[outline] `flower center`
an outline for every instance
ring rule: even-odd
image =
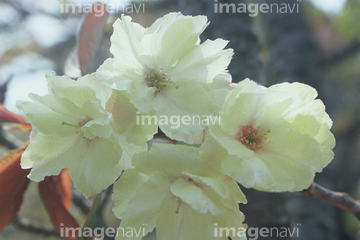
[[[176,85],[171,82],[171,79],[167,78],[166,72],[165,74],[161,68],[160,68],[158,72],[155,72],[153,68],[147,76],[146,76],[145,80],[148,86],[153,88],[157,91],[159,92],[163,90],[167,91],[166,90],[167,86],[174,87],[177,89],[180,87]]]
[[[262,149],[263,145],[263,143],[266,139],[266,135],[270,132],[270,129],[266,130],[267,131],[260,132],[259,128],[260,127],[256,128],[252,125],[248,125],[246,126],[241,126],[240,130],[237,134],[237,140],[243,144],[244,146],[253,151],[256,152]]]

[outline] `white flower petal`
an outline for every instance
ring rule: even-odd
[[[119,181],[115,182],[114,187],[114,192],[112,196],[112,200],[113,200],[115,207],[114,205],[113,211],[116,217],[120,218],[121,214],[126,210],[126,207],[129,202],[134,196],[137,191],[149,178],[150,177],[146,175],[141,173],[134,169],[130,169],[126,171],[121,175],[121,181]]]
[[[162,212],[158,219],[157,226],[157,240],[175,240],[206,239],[210,238],[205,238],[204,233],[207,234],[209,225],[206,214],[200,214],[187,204],[183,202],[177,215],[175,212],[178,202],[173,200],[166,203]]]
[[[196,45],[189,51],[172,67],[168,69],[168,73],[170,77],[178,81],[186,81],[207,83],[211,83],[217,74],[224,72],[227,68],[231,60],[233,53],[233,49],[224,49],[228,42],[222,39],[217,39],[213,41],[207,40],[200,45]]]
[[[170,138],[192,144],[197,144],[202,143],[204,127],[202,124],[208,116],[212,115],[212,101],[208,93],[204,87],[200,85],[194,85],[190,83],[179,83],[179,89],[169,89],[168,91],[159,93],[153,101],[154,107],[160,123],[160,119],[164,116],[168,119],[168,124],[159,124],[160,129]]]
[[[214,215],[218,215],[224,213],[225,210],[220,201],[218,202],[214,201],[215,199],[220,200],[216,198],[212,199],[204,193],[202,189],[198,187],[194,184],[179,177],[170,187],[171,193],[178,197],[183,201],[187,203],[195,210],[203,214],[209,211]]]
[[[133,68],[142,69],[142,66],[137,59],[137,57],[141,51],[140,47],[140,43],[141,39],[145,32],[145,30],[143,27],[136,23],[131,22],[131,17],[122,15],[121,19],[116,20],[113,26],[114,28],[114,32],[110,39],[112,44],[111,43],[110,51],[114,56],[114,65],[119,69],[124,69]]]
[[[124,228],[129,227],[133,228],[138,229],[145,226],[146,233],[152,231],[156,224],[161,209],[164,205],[164,203],[170,200],[171,196],[169,189],[170,185],[165,174],[159,172],[155,172],[150,175],[148,180],[140,187],[138,189],[127,205],[126,209],[123,213],[119,214],[122,219],[120,226]],[[142,237],[141,235],[140,238],[134,238],[137,239],[141,239]],[[121,237],[116,239],[122,239]]]

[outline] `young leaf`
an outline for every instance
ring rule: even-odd
[[[7,126],[5,130],[13,131],[14,130],[18,130],[22,131],[29,132],[32,130],[32,125],[29,123],[26,123],[22,124],[17,124],[14,126],[8,127]]]
[[[72,198],[72,185],[70,176],[67,169],[63,169],[58,176],[52,176],[55,186],[58,191],[58,192],[61,197],[62,202],[66,209],[69,210],[71,204]]]
[[[0,103],[0,122],[17,123],[28,123],[26,119],[27,118],[25,118],[14,113],[10,111],[6,108]]]
[[[84,75],[88,73],[88,69],[90,64],[93,59],[98,48],[103,35],[103,30],[105,26],[108,16],[108,12],[104,10],[106,9],[106,4],[98,2],[93,5],[92,10],[86,17],[83,23],[78,40],[78,48],[79,58],[81,73]],[[99,15],[97,12],[98,9],[103,9],[103,13]]]
[[[86,16],[83,22],[78,35],[77,40],[77,46],[71,53],[68,57],[65,63],[64,69],[64,73],[72,78],[78,78],[89,73],[89,67],[98,49],[101,40],[103,35],[103,31],[108,17],[108,13],[109,12],[105,11],[107,5],[99,2],[93,5],[92,8]],[[101,9],[103,10],[100,15],[98,10]]]
[[[79,226],[74,218],[68,211],[70,204],[71,196],[69,192],[71,189],[69,176],[67,170],[63,170],[59,176],[54,176],[46,177],[43,181],[39,183],[39,190],[40,196],[43,202],[52,223],[54,227],[58,232],[63,233],[65,232],[64,229],[69,228],[78,228]],[[69,233],[76,234],[71,236],[64,236],[68,239],[76,239],[78,231],[70,231]]]
[[[21,169],[20,162],[21,156],[28,144],[27,142],[22,148],[13,151],[6,156],[0,159],[0,224],[0,231],[8,225],[16,216],[22,202],[23,195],[28,185],[29,181],[27,177],[30,171]]]

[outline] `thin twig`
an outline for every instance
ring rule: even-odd
[[[11,150],[14,149],[18,148],[18,146],[14,144],[14,143],[7,139],[5,135],[4,134],[3,127],[2,129],[2,124],[0,124],[0,145],[2,145],[6,147]]]
[[[90,210],[91,206],[89,205],[87,201],[81,193],[77,191],[73,191],[72,200],[73,204],[78,207],[84,215],[87,215]]]
[[[113,190],[113,185],[109,186],[106,190],[105,189],[102,197],[102,199],[101,203],[99,207],[99,212],[102,213],[103,211],[103,210],[109,201],[111,197]]]
[[[29,220],[21,217],[16,217],[13,221],[12,223],[20,230],[33,233],[35,234],[39,234],[45,236],[59,236],[59,233],[53,228],[46,227],[44,226],[39,226],[41,225],[31,223]]]
[[[356,40],[357,41],[354,41],[347,46],[343,47],[344,48],[340,51],[335,53],[330,56],[326,57],[324,57],[319,61],[320,66],[330,66],[342,62],[348,58],[354,56],[359,53],[360,49],[360,42]]]
[[[347,193],[335,192],[325,188],[313,182],[311,186],[306,190],[302,191],[302,194],[315,198],[325,201],[346,211],[347,211],[352,214],[359,220],[360,220],[360,202],[355,200],[348,195]]]

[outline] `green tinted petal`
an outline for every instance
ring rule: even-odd
[[[195,182],[199,182],[205,184],[209,187],[213,189],[221,198],[230,198],[230,194],[228,190],[226,185],[220,180],[216,178],[201,176],[200,176],[186,172],[184,172],[182,173],[195,181]]]
[[[82,154],[81,151],[84,147],[82,139],[83,139],[80,134],[76,134],[68,136],[62,136],[55,134],[46,134],[38,133],[31,141],[29,145],[23,154],[21,160],[21,165],[23,169],[34,168],[30,174],[30,178],[35,181],[41,181],[45,176],[52,175],[56,175],[64,168],[68,168],[72,161],[76,161],[77,158]]]
[[[168,239],[176,240],[199,239],[210,239],[208,238],[203,238],[207,235],[207,231],[209,226],[207,216],[196,211],[189,205],[183,202],[179,210],[178,214],[174,213],[179,203],[175,200],[167,202],[162,210],[157,222],[157,233],[156,235],[158,240],[170,240]]]
[[[100,81],[109,85],[113,88],[119,90],[125,90],[130,91],[134,82],[131,77],[133,77],[134,73],[132,75],[128,76],[124,74],[121,74],[121,71],[114,66],[115,65],[114,60],[113,58],[108,58],[110,59],[105,60],[103,64],[97,69],[96,74],[97,77]]]
[[[111,44],[110,51],[114,56],[114,63],[117,69],[141,69],[142,67],[137,58],[137,57],[140,52],[140,42],[145,30],[143,27],[136,23],[131,22],[131,17],[122,15],[121,21],[119,18],[113,25],[114,32],[111,38]]]
[[[32,141],[22,157],[22,167],[27,168],[34,167],[30,173],[29,178],[35,181],[41,181],[45,176],[58,175],[62,169],[67,168],[76,188],[87,196],[94,195],[105,189],[115,181],[121,173],[121,164],[120,160],[121,154],[117,146],[113,144],[110,140],[98,139],[91,141],[82,137],[81,134],[65,137],[54,135],[46,135],[39,133]]]
[[[112,196],[112,199],[114,203],[114,206],[113,211],[116,217],[120,218],[121,214],[126,210],[126,207],[129,202],[133,197],[137,191],[149,178],[150,177],[146,175],[139,172],[135,169],[129,169],[124,172],[120,178],[114,185],[114,192]]]
[[[171,88],[167,91],[163,93],[159,93],[153,101],[155,110],[159,120],[159,124],[161,129],[168,137],[191,144],[200,144],[203,139],[203,131],[204,129],[202,125],[206,120],[205,119],[212,114],[213,110],[212,100],[211,100],[207,91],[202,85],[195,85],[191,83],[179,83],[179,89]],[[161,125],[161,118],[166,118],[168,121]]]
[[[209,225],[208,234],[206,239],[215,240],[221,239],[222,240],[227,240],[228,235],[232,240],[246,240],[247,238],[245,233],[247,226],[243,223],[245,219],[244,214],[237,209],[227,209],[227,212],[221,215],[217,216],[207,216],[208,222],[209,222],[208,227]]]
[[[87,122],[81,129],[85,137],[89,139],[92,139],[96,137],[105,138],[109,138],[113,132],[113,130],[111,126],[109,124],[109,119],[107,118],[97,118],[97,119]]]
[[[106,100],[108,96],[107,95],[106,87],[99,82],[94,75],[87,75],[75,81],[70,78],[66,76],[55,76],[48,79],[50,92],[58,97],[63,98],[70,99],[76,106],[80,107],[88,100],[101,103],[101,99]],[[97,97],[97,92],[100,94]]]
[[[267,136],[267,141],[264,146],[264,152],[269,152],[273,154],[291,159],[291,160],[302,164],[308,167],[314,171],[320,171],[323,167],[321,160],[321,145],[311,136],[292,129],[285,128],[282,126],[278,126],[277,128],[271,129],[271,132]],[[261,156],[261,154],[258,155]]]
[[[189,204],[192,208],[200,213],[205,213],[209,211],[214,215],[218,215],[224,213],[224,208],[218,200],[217,198],[213,198],[213,199],[206,195],[202,189],[198,187],[192,182],[187,181],[181,178],[179,178],[172,184],[170,188],[172,193],[183,201]]]
[[[301,83],[296,82],[294,83],[289,83],[285,82],[285,83],[276,84],[269,87],[269,90],[280,92],[283,92],[289,95],[293,96],[293,98],[300,102],[308,102],[314,100],[317,96],[318,95],[316,89],[315,89],[308,85]]]
[[[120,160],[121,156],[121,152],[118,146],[110,139],[95,139],[89,142],[86,138],[85,140],[84,147],[88,148],[83,153],[83,158],[78,159],[72,163],[72,164],[69,168],[69,172],[76,188],[86,196],[95,195],[108,187],[115,182],[117,178],[121,175],[122,169],[122,165]]]
[[[178,61],[174,67],[168,70],[168,73],[170,77],[174,76],[175,81],[190,81],[194,82],[211,83],[215,77],[217,75],[224,72],[227,68],[231,60],[233,54],[233,50],[229,49],[223,50],[228,42],[222,39],[218,39],[213,41],[207,40],[200,45],[196,45],[188,52]]]
[[[130,101],[130,96],[127,92],[123,91],[119,91],[113,90],[113,93],[107,104],[106,110],[112,113],[116,129],[120,134],[126,134],[126,139],[129,143],[133,143],[135,145],[145,147],[148,140],[152,139],[153,135],[157,132],[157,125],[153,124],[142,124],[142,121],[141,121],[143,114],[140,114],[133,104]]]
[[[62,125],[63,121],[70,122],[76,122],[77,118],[74,116],[65,116],[62,114],[54,111],[46,106],[36,102],[32,102],[18,101],[17,106],[20,112],[24,114],[29,122],[31,122],[32,126],[42,132],[50,134],[54,133],[64,135],[71,135],[75,133],[79,129],[71,128]],[[61,102],[58,103],[61,104]]]
[[[164,18],[160,25],[157,38],[160,42],[161,46],[158,59],[160,64],[166,69],[173,65],[177,60],[181,56],[188,51],[198,42],[199,36],[206,26],[207,18],[204,16],[191,17],[189,16],[182,16],[181,14],[173,15]],[[166,20],[173,16],[172,21],[168,21]]]
[[[171,196],[169,188],[170,188],[170,184],[165,173],[155,172],[149,175],[149,179],[140,187],[137,190],[127,205],[125,210],[118,216],[122,218],[122,221],[119,227],[129,227],[138,229],[145,226],[146,233],[152,231],[156,224],[161,208],[163,208],[164,204],[170,200]],[[141,238],[134,238],[136,239],[142,239]],[[121,237],[116,239],[122,239]]]
[[[196,158],[198,153],[198,149],[196,147],[192,147],[183,145],[163,144],[159,143],[153,143],[151,148],[149,152],[145,152],[136,154],[133,158],[132,164],[140,171],[147,173],[151,173],[153,171],[159,171],[166,172],[170,176],[175,178],[181,175],[182,171],[188,171],[193,172],[198,170],[201,164],[201,162]]]
[[[267,191],[300,191],[308,188],[313,181],[314,176],[314,172],[308,167],[291,159],[281,156],[275,154],[267,153],[262,153],[261,159],[266,162],[270,172],[276,183],[273,187],[269,188],[259,185],[254,187],[257,189]]]
[[[255,155],[250,158],[245,159],[241,159],[234,156],[230,156],[224,159],[223,163],[223,167],[226,173],[232,177],[238,182],[244,186],[249,188],[258,185],[264,188],[268,188],[273,187],[275,183],[271,174],[265,163]]]

